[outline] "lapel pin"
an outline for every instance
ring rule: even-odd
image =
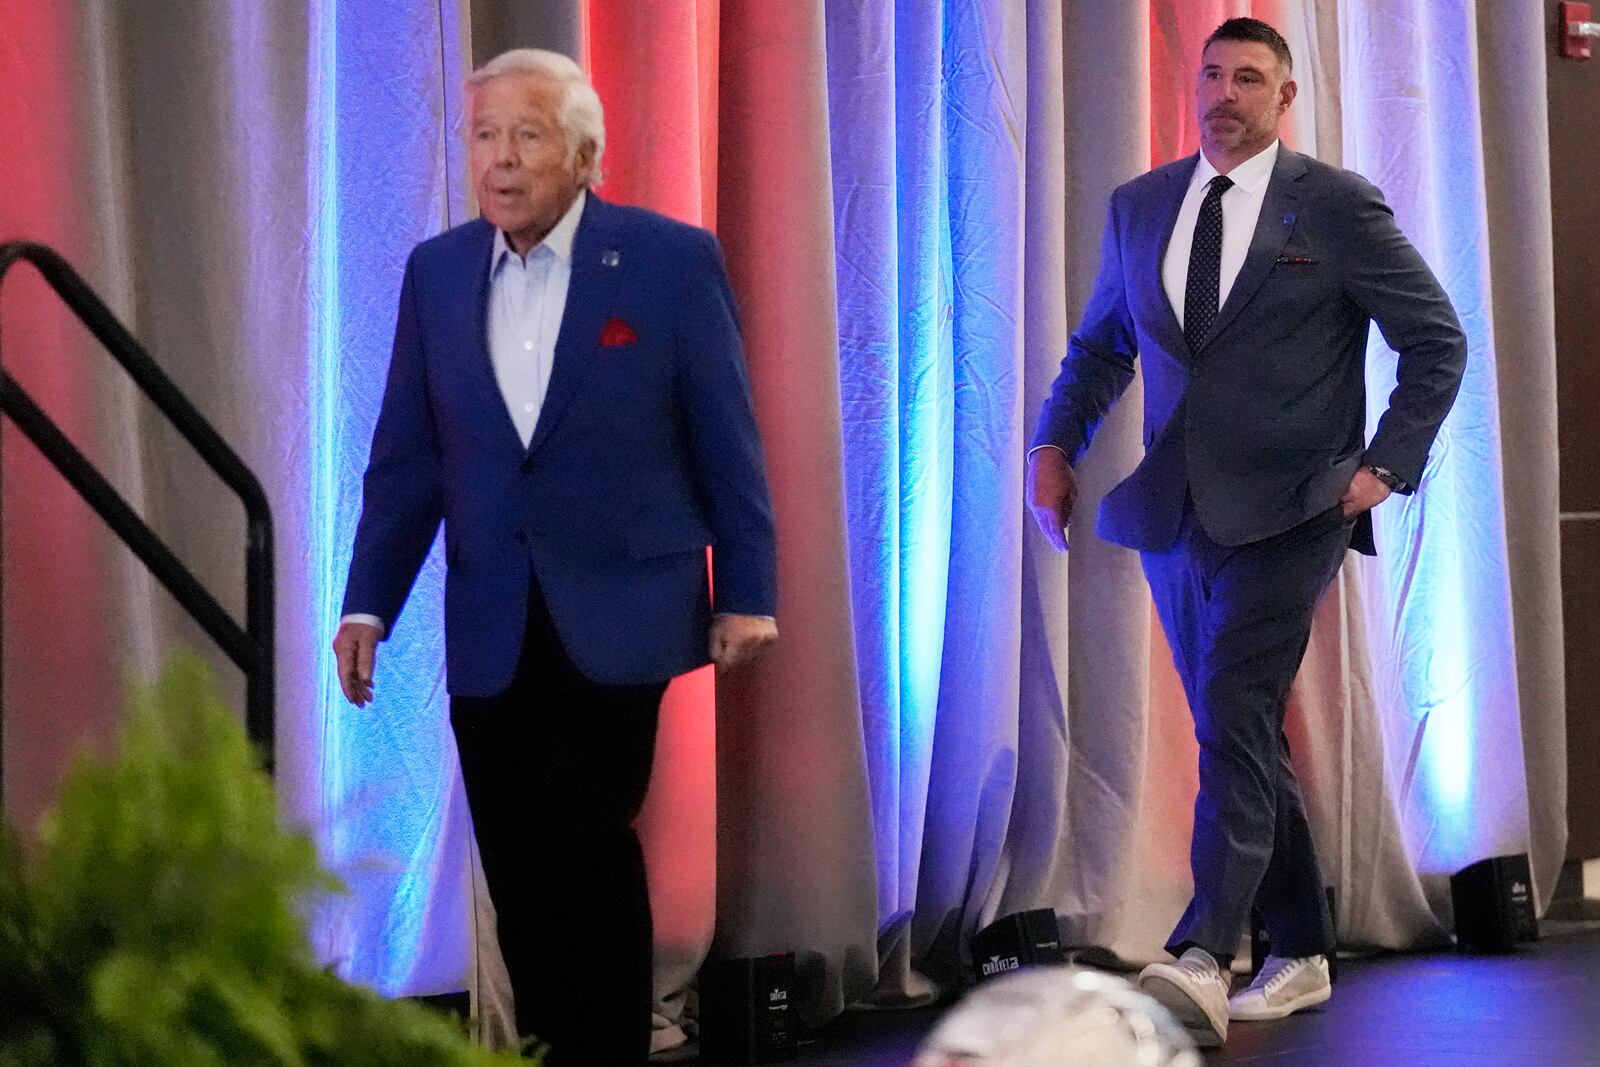
[[[602,253],[601,259],[601,263],[604,267],[611,268],[615,268],[619,266],[620,262],[620,253],[615,250],[607,250]]]
[[[1294,213],[1288,213],[1283,216],[1283,224],[1287,226],[1293,225],[1296,217]]]

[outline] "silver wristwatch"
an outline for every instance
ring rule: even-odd
[[[1390,470],[1381,466],[1373,465],[1368,465],[1364,468],[1392,491],[1399,490],[1405,486],[1405,480]]]

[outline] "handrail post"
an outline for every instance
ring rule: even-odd
[[[262,765],[270,777],[275,772],[275,593],[273,581],[273,533],[270,521],[250,521],[247,538],[246,565],[246,633],[250,637],[255,660],[254,669],[246,678],[246,726],[248,734],[257,745]]]

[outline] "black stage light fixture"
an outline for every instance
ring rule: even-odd
[[[786,1062],[795,1060],[797,1023],[792,1006],[795,988],[796,964],[793,952],[761,957],[714,960],[701,969],[699,984],[699,1028],[701,1061],[708,1064],[747,1065]]]
[[[1538,940],[1539,935],[1531,889],[1532,882],[1528,855],[1524,853],[1488,858],[1474,863],[1456,873],[1450,879],[1457,947],[1464,952],[1502,953],[1513,951],[1518,943]]]
[[[1037,909],[1004,915],[973,935],[969,943],[974,977],[979,982],[1030,965],[1063,963],[1066,956],[1061,946],[1057,917],[1052,909]]]

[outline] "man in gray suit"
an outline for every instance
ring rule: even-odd
[[[1191,859],[1195,893],[1166,946],[1178,960],[1146,967],[1140,985],[1172,1010],[1203,1046],[1220,1046],[1231,1019],[1276,1019],[1327,999],[1334,934],[1317,859],[1283,731],[1286,696],[1305,652],[1315,607],[1350,547],[1373,552],[1370,510],[1393,492],[1409,493],[1422,484],[1429,448],[1457,393],[1465,363],[1466,341],[1450,302],[1374,187],[1357,175],[1318,163],[1280,145],[1277,130],[1296,93],[1288,47],[1272,26],[1242,17],[1224,22],[1205,43],[1195,96],[1203,151],[1121,185],[1111,198],[1097,281],[1040,418],[1028,464],[1028,504],[1045,537],[1060,551],[1077,490],[1073,471],[1100,420],[1133,377],[1135,356],[1143,356],[1146,457],[1102,502],[1098,532],[1108,540],[1138,550],[1194,719],[1201,754]],[[1365,440],[1365,350],[1373,321],[1397,356],[1397,383],[1370,442]],[[1229,999],[1228,969],[1253,905],[1262,913],[1274,953],[1252,986]]]

